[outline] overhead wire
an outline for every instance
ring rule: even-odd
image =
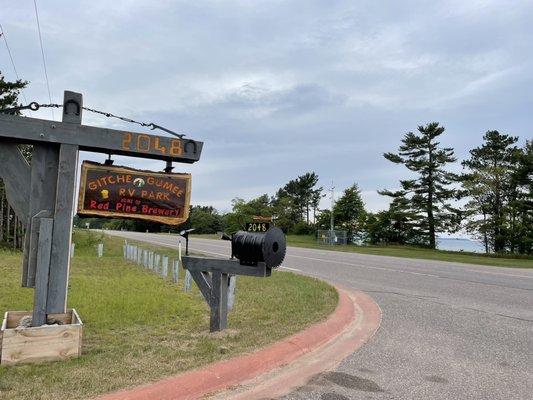
[[[39,38],[42,57],[44,72],[47,88],[50,103],[52,103],[51,94],[48,76],[46,62],[44,49],[41,31],[39,18],[37,4],[36,5],[36,0],[33,0],[34,3],[35,13],[37,24],[38,34]],[[52,119],[55,120],[53,109],[51,107]]]
[[[13,56],[11,52],[10,47],[7,40],[7,37],[4,30],[2,25],[0,23],[0,36],[2,37],[6,47],[11,63],[15,76],[17,80],[20,80]],[[23,89],[21,89],[21,93],[24,100],[26,104],[28,103]],[[29,111],[31,117],[32,114],[31,111]]]

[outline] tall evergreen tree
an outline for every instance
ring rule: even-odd
[[[533,254],[533,141],[529,140],[517,155],[517,164],[512,176],[512,181],[513,187],[516,187],[513,207],[516,211],[516,222],[511,230],[514,234],[512,242],[513,248],[512,250],[522,254]]]
[[[323,187],[319,187],[318,189],[313,190],[311,201],[311,205],[313,210],[313,223],[316,224],[317,218],[317,212],[319,211],[319,207],[321,199],[324,197],[323,191]]]
[[[310,211],[314,208],[317,203],[317,196],[321,196],[322,188],[316,188],[319,178],[315,172],[308,172],[288,182],[283,188],[279,189],[276,195],[277,200],[286,197],[291,198],[291,203],[294,208],[294,213],[295,223],[299,222],[305,219],[306,223],[310,224]]]
[[[470,197],[474,202],[467,203],[470,219],[470,225],[476,227],[490,248],[497,253],[505,250],[508,241],[509,227],[507,216],[513,195],[513,183],[512,179],[518,160],[518,148],[514,145],[518,142],[518,137],[513,137],[494,130],[487,131],[483,138],[485,142],[480,146],[470,150],[470,158],[462,162],[467,171],[462,176],[463,186]],[[482,222],[476,222],[482,218]]]
[[[15,107],[19,105],[18,101],[18,97],[21,90],[27,86],[28,82],[19,80],[13,82],[7,81],[0,70],[0,109]]]
[[[405,204],[410,214],[420,216],[420,233],[423,238],[423,242],[433,250],[436,246],[436,232],[452,230],[457,226],[458,218],[458,210],[450,205],[450,200],[458,198],[458,191],[451,185],[458,179],[455,175],[445,169],[446,165],[456,161],[453,148],[441,147],[437,139],[446,130],[435,121],[424,126],[419,126],[417,133],[410,132],[405,134],[398,153],[385,153],[384,157],[393,163],[402,164],[417,175],[414,179],[400,181],[402,189],[394,192],[387,190],[379,191],[380,194],[390,196],[394,198],[405,198],[410,200]]]
[[[336,201],[333,209],[334,215],[334,220],[337,225],[347,230],[349,240],[351,240],[354,234],[355,234],[362,230],[365,214],[364,203],[361,197],[361,193],[357,184],[353,184],[353,185],[345,189],[342,196]]]

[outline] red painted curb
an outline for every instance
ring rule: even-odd
[[[316,324],[305,330],[263,349],[245,355],[214,363],[200,369],[184,373],[149,385],[105,395],[97,398],[99,400],[179,400],[195,399],[251,379],[266,372],[294,361],[303,355],[317,348],[336,337],[354,318],[355,310],[353,302],[344,291],[339,291],[339,303],[335,311],[326,321]]]
[[[335,370],[342,361],[351,354],[355,352],[375,334],[381,323],[381,310],[371,297],[361,292],[352,290],[346,290],[355,307],[355,311],[352,322],[331,340],[290,363],[284,366],[274,369],[228,389],[223,390],[208,398],[214,400],[242,400],[279,398],[306,384],[310,379],[320,373]]]

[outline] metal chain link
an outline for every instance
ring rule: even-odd
[[[186,135],[182,134],[179,134],[175,132],[156,124],[137,121],[129,118],[125,117],[118,116],[111,113],[98,110],[87,107],[82,107],[82,109],[90,112],[98,114],[103,115],[109,118],[115,118],[121,120],[125,122],[137,124],[144,127],[149,127],[153,130],[158,129],[164,131],[182,139]],[[32,102],[28,105],[24,106],[20,106],[7,109],[0,110],[0,113],[13,114],[16,112],[28,109],[36,112],[40,108],[62,108],[64,105],[56,104],[40,104],[36,102]]]

